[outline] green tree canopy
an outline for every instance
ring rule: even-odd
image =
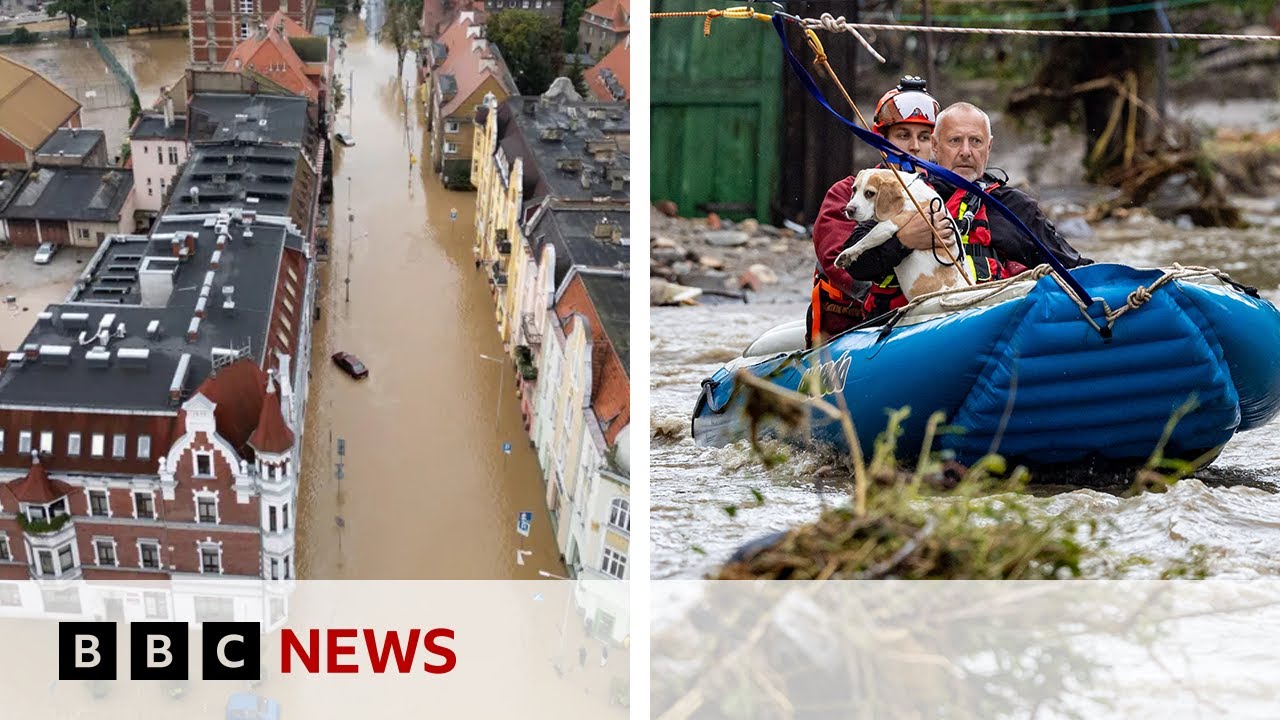
[[[526,95],[537,95],[546,91],[560,72],[563,62],[564,37],[558,25],[544,15],[534,11],[520,10],[507,10],[494,14],[486,23],[487,38],[498,46],[521,94]]]

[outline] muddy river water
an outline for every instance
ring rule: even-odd
[[[766,472],[743,443],[722,448],[697,448],[689,435],[689,421],[701,380],[744,349],[754,337],[777,323],[804,315],[807,300],[797,291],[772,295],[752,304],[654,308],[651,317],[651,411],[652,415],[651,506],[652,559],[654,578],[697,577],[712,571],[743,541],[813,519],[823,506],[847,501],[844,491],[816,488],[814,475],[834,459],[796,450],[785,465]],[[1280,419],[1265,427],[1235,436],[1216,463],[1166,493],[1123,499],[1115,493],[1069,486],[1039,489],[1037,503],[1053,513],[1077,513],[1102,520],[1099,537],[1108,543],[1092,572],[1137,555],[1152,561],[1130,571],[1139,578],[1194,554],[1202,559],[1213,576],[1247,576],[1280,572],[1280,556],[1274,552],[1280,537],[1280,426]],[[1280,234],[1275,228],[1238,231],[1177,228],[1165,223],[1149,221],[1103,227],[1096,238],[1072,243],[1096,261],[1151,267],[1174,263],[1218,267],[1242,283],[1257,287],[1272,302],[1280,301]],[[765,495],[764,505],[750,508],[753,488]],[[723,508],[741,506],[733,518]]]

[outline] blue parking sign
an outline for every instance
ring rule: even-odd
[[[510,454],[512,450],[512,445],[508,442],[504,442],[502,446],[502,452],[505,454]]]
[[[518,516],[518,520],[517,529],[518,533],[525,537],[529,537],[533,514],[531,511],[521,511]]]

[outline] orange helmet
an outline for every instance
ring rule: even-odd
[[[897,87],[884,94],[877,104],[872,129],[877,133],[883,135],[886,128],[899,123],[913,123],[934,127],[940,108],[939,104],[926,90],[924,81],[916,76],[904,76]]]

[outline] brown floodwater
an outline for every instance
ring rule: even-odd
[[[299,505],[298,572],[304,578],[406,579],[411,578],[535,578],[539,570],[565,574],[546,513],[540,469],[521,424],[511,362],[490,362],[481,356],[504,357],[495,324],[493,303],[484,275],[475,269],[472,253],[474,193],[449,192],[416,159],[426,139],[424,124],[411,99],[405,115],[404,78],[397,83],[395,50],[370,38],[350,20],[347,50],[338,67],[348,98],[334,129],[353,132],[356,146],[337,149],[332,249],[321,276],[321,319],[316,323]],[[356,382],[337,370],[328,357],[339,349],[357,354],[371,370],[368,379]],[[524,509],[535,512],[531,535],[522,545],[532,552],[521,567],[515,560],[522,538],[516,531],[517,514]],[[342,480],[335,473],[338,439],[346,440]],[[345,299],[349,243],[351,235],[350,300]],[[349,233],[346,209],[349,195],[354,219]],[[505,441],[513,447],[509,456],[500,451]]]

